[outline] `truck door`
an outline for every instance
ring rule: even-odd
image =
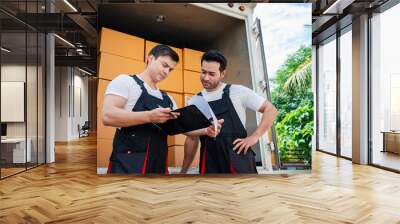
[[[256,50],[255,54],[260,65],[255,67],[256,71],[255,72],[259,74],[263,74],[263,79],[258,84],[262,89],[263,92],[266,96],[269,101],[271,101],[271,95],[268,75],[266,61],[267,60],[264,49],[262,33],[260,19],[256,18],[252,28],[252,35],[255,40],[256,46]],[[263,149],[270,150],[271,153],[267,152],[262,152],[263,156],[262,155],[263,163],[263,167],[268,170],[268,165],[271,164],[274,171],[275,170],[280,169],[279,149],[278,148],[276,133],[274,124],[268,132],[267,143],[263,143],[266,144],[260,148]]]

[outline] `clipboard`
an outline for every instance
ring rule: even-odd
[[[208,120],[206,116],[194,105],[190,105],[185,107],[174,110],[171,112],[176,112],[180,113],[177,119],[172,119],[162,124],[157,124],[163,131],[169,135],[174,135],[188,132],[208,127],[213,123]]]

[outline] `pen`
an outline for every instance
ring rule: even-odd
[[[170,112],[170,116],[171,115],[175,118],[177,118],[175,114],[172,112]],[[160,108],[165,108],[159,105],[157,105],[159,109]],[[173,109],[171,108],[170,108],[171,110]]]

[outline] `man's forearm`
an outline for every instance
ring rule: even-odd
[[[200,136],[205,135],[207,134],[206,129],[207,128],[202,128],[204,129],[200,129],[189,132],[183,133],[187,136]]]
[[[278,113],[275,107],[271,106],[272,107],[268,107],[264,110],[260,124],[257,128],[252,134],[254,136],[258,138],[259,138],[269,129],[270,129]]]
[[[107,110],[103,110],[103,121],[104,125],[108,126],[119,127],[126,127],[143,124],[151,122],[150,121],[148,112],[150,111],[133,112],[118,108],[114,108]]]
[[[196,154],[199,142],[199,137],[193,136],[188,136],[185,141],[184,146],[184,159],[183,161],[181,173],[186,173],[191,165],[193,161]]]

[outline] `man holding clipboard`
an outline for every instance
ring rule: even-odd
[[[168,163],[167,128],[162,125],[176,122],[167,122],[175,119],[179,121],[179,113],[172,111],[176,109],[176,104],[172,97],[161,91],[157,87],[157,83],[165,79],[168,75],[175,67],[179,60],[179,56],[169,47],[165,45],[157,45],[150,51],[145,70],[139,74],[133,76],[125,75],[120,75],[109,83],[106,91],[103,103],[103,115],[102,120],[105,126],[110,126],[117,127],[113,142],[113,150],[109,164],[108,173],[131,173],[144,175],[149,173],[164,174],[168,174]],[[210,125],[208,128],[204,128],[186,133],[186,135],[207,135],[213,137],[217,135],[219,130]],[[208,123],[202,123],[203,127],[207,127],[210,123],[206,121]]]
[[[252,90],[241,85],[232,85],[221,82],[226,74],[227,59],[218,51],[212,50],[207,52],[202,56],[201,63],[201,72],[200,79],[204,88],[198,95],[202,95],[207,101],[218,119],[223,119],[224,123],[220,131],[219,135],[214,138],[206,136],[200,136],[201,145],[199,170],[201,174],[212,173],[257,173],[255,161],[255,154],[251,148],[258,140],[272,125],[277,113],[276,108],[266,99],[258,95]],[[196,153],[199,140],[198,136],[188,136],[185,141],[184,158],[181,172],[186,173]],[[258,127],[249,137],[245,128],[247,108],[262,113],[262,119]]]

